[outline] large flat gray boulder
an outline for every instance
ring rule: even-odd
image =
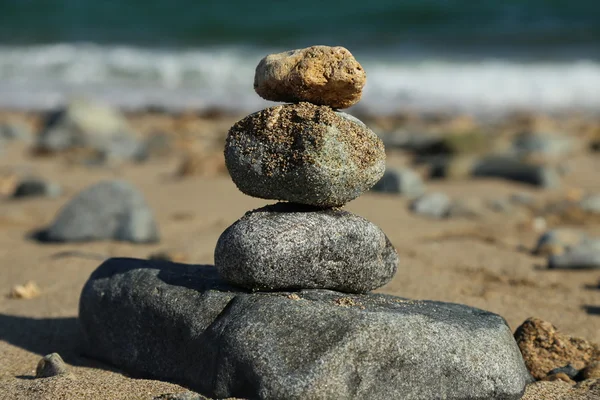
[[[214,267],[181,265],[162,261],[147,261],[132,259],[110,259],[102,264],[92,275],[82,290],[79,315],[85,353],[114,365],[130,373],[182,383],[207,396],[219,398],[234,397],[258,399],[519,399],[531,379],[511,332],[504,319],[498,315],[463,305],[429,301],[415,301],[382,294],[352,295],[327,290],[306,290],[295,292],[250,293],[237,290],[220,279]]]

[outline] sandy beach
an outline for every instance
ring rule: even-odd
[[[239,191],[223,169],[222,150],[227,129],[240,116],[215,113],[172,116],[158,113],[130,114],[127,119],[140,135],[147,136],[156,131],[164,131],[176,139],[172,150],[143,162],[94,167],[83,165],[67,155],[34,156],[29,144],[16,141],[4,144],[0,164],[4,197],[0,204],[0,355],[0,399],[151,399],[162,394],[188,390],[176,384],[130,376],[108,365],[81,356],[77,318],[79,295],[86,280],[104,259],[117,256],[143,258],[165,251],[175,260],[191,264],[212,264],[215,245],[222,231],[247,211],[274,202],[249,197]],[[461,303],[497,313],[504,317],[513,331],[530,316],[553,323],[563,333],[600,343],[600,270],[548,270],[546,257],[530,254],[540,234],[551,227],[570,227],[593,236],[600,236],[600,219],[570,220],[551,216],[541,221],[530,208],[517,206],[508,212],[497,212],[484,206],[478,215],[437,220],[416,215],[409,210],[410,199],[399,195],[369,192],[344,207],[376,223],[387,234],[400,256],[400,265],[394,279],[378,291],[412,299],[427,299]],[[43,244],[29,238],[33,232],[49,224],[58,212],[76,193],[94,183],[115,178],[127,180],[143,193],[158,222],[161,239],[157,244],[132,244],[110,241],[85,243]],[[560,188],[550,190],[494,178],[426,180],[427,192],[442,191],[452,198],[483,203],[520,194],[528,194],[538,203],[557,201],[600,192],[600,156],[585,147],[566,158],[569,173],[563,176]],[[10,199],[12,178],[33,175],[61,184],[64,193],[55,198]],[[41,357],[52,352],[58,352],[67,363],[71,376],[35,379],[36,366]],[[600,129],[600,120],[573,118],[570,124],[580,129],[573,135],[587,141],[594,129]],[[35,133],[40,124],[39,115],[0,111],[0,121],[26,121]],[[39,295],[30,299],[10,297],[13,288],[33,280],[40,289]],[[574,398],[567,383],[553,382],[534,390],[547,390],[559,397],[529,397],[534,398]],[[408,165],[411,155],[404,151],[387,148],[389,166]],[[380,120],[370,121],[378,127],[407,124],[405,120]],[[570,121],[539,118],[538,122],[559,126]],[[464,123],[465,119],[455,118],[443,123],[444,129]],[[183,177],[179,173],[186,158],[196,157],[197,162],[190,162]],[[520,124],[515,120],[495,124],[497,130]],[[432,131],[440,130],[438,122],[430,122],[427,128]]]

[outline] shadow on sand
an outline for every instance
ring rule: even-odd
[[[581,307],[589,314],[592,315],[596,315],[600,316],[600,306],[597,306],[585,305]]]
[[[40,355],[40,357],[54,352],[59,353],[66,363],[75,366],[83,366],[114,371],[118,370],[101,362],[83,356],[80,344],[80,332],[77,318],[37,318],[0,314],[0,339],[15,346]],[[17,376],[21,379],[31,379],[31,376]]]

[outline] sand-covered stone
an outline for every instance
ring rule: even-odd
[[[363,68],[346,48],[338,46],[334,47],[326,46],[312,46],[307,48],[268,55],[260,61],[255,73],[254,84],[255,91],[264,99],[283,102],[300,102],[304,101],[319,105],[325,105],[338,109],[350,107],[360,100],[363,88],[366,82],[366,74]]]
[[[37,233],[36,238],[41,241],[56,242],[77,242],[109,239],[139,243],[155,242],[159,240],[158,228],[152,211],[147,204],[142,193],[128,182],[120,180],[113,180],[109,181],[103,181],[86,188],[69,201],[59,212],[54,221],[46,228]]]
[[[249,212],[223,232],[218,241],[214,256],[216,268],[224,279],[235,285],[256,290],[317,289],[331,289],[345,292],[362,293],[377,289],[391,280],[396,271],[398,263],[397,253],[387,237],[379,227],[365,219],[349,212],[337,209],[322,209],[288,203],[281,203]]]
[[[504,319],[498,315],[463,305],[431,301],[413,301],[382,294],[354,295],[322,290],[305,290],[297,292],[253,293],[238,291],[221,280],[213,266],[189,266],[164,262],[127,259],[111,259],[102,264],[92,275],[82,290],[79,314],[86,354],[105,361],[133,374],[180,382],[208,397],[220,398],[233,397],[259,399],[424,399],[441,398],[464,399],[519,399],[530,379],[519,350]]]
[[[39,362],[36,368],[36,378],[44,378],[67,374],[68,372],[66,365],[61,356],[57,353],[51,353],[51,354],[44,356]]]
[[[557,368],[576,363],[587,365],[594,361],[600,361],[600,349],[598,345],[579,338],[566,335],[560,332],[551,323],[535,318],[529,318],[522,325],[518,327],[515,333],[515,338],[521,351],[527,367],[534,378],[541,379],[547,376],[549,372]]]
[[[385,153],[383,144],[379,138],[359,120],[344,113],[334,112],[331,108],[307,103],[269,107],[240,120],[230,129],[225,148],[225,159],[227,168],[236,186],[245,194],[260,198],[280,200],[319,206],[341,206],[359,196],[374,185],[383,175],[385,168]]]

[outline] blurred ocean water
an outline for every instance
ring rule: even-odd
[[[266,53],[319,44],[346,46],[365,67],[368,77],[364,98],[356,107],[379,113],[388,113],[403,110],[436,110],[479,113],[499,113],[520,109],[543,111],[600,111],[600,2],[596,0],[541,0],[519,1],[424,0],[349,2],[307,0],[302,2],[278,1],[109,0],[99,1],[73,0],[0,0],[0,107],[33,108],[52,108],[74,95],[90,95],[124,107],[133,108],[156,106],[176,109],[190,107],[219,107],[252,111],[271,104],[260,99],[252,90],[254,67]]]

